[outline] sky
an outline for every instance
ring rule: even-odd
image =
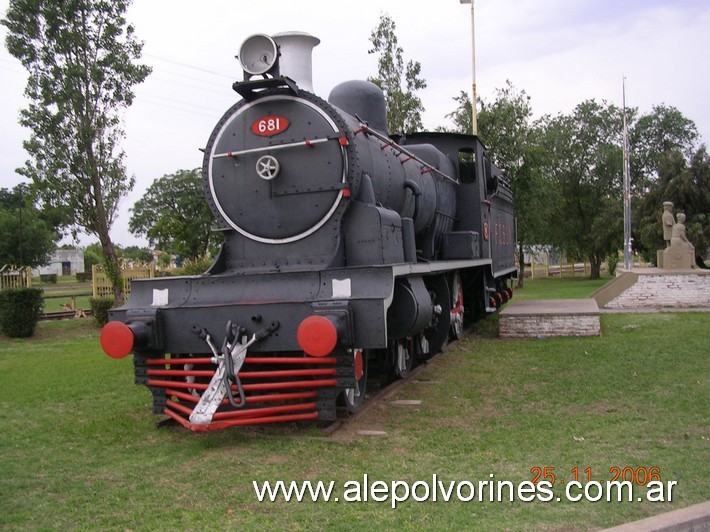
[[[142,62],[153,66],[153,74],[135,89],[135,103],[124,113],[126,137],[121,144],[126,154],[127,173],[136,177],[136,188],[121,202],[120,212],[111,233],[115,243],[144,246],[148,242],[129,233],[130,209],[154,180],[178,170],[201,167],[203,149],[212,130],[223,113],[240,98],[231,88],[232,81],[242,80],[242,72],[235,57],[242,42],[253,33],[272,34],[285,31],[305,31],[322,40],[313,52],[313,90],[325,99],[333,87],[343,81],[376,75],[377,57],[369,53],[369,37],[384,12],[392,17],[405,60],[419,60],[428,87],[418,93],[425,107],[424,126],[429,129],[451,124],[445,116],[456,108],[453,97],[472,88],[471,7],[456,0],[361,0],[352,3],[318,0],[295,2],[291,0],[205,0],[199,3],[192,0],[135,0],[127,15],[144,45]],[[490,101],[507,80],[530,96],[534,115],[570,113],[578,103],[591,98],[622,105],[622,79],[626,79],[626,105],[645,113],[661,103],[675,107],[696,123],[703,143],[710,141],[710,106],[708,100],[710,81],[710,2],[705,0],[474,0],[477,96]],[[28,158],[21,145],[30,133],[17,124],[19,110],[28,104],[23,95],[27,71],[1,46],[0,55],[0,187],[12,187],[24,179],[14,172]],[[90,244],[98,239],[81,235],[76,243],[67,237],[62,243]],[[0,13],[5,14],[9,0],[0,0]],[[0,38],[4,44],[7,31],[0,25]]]

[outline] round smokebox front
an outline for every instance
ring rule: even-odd
[[[255,102],[237,105],[224,116],[211,136],[207,152],[207,178],[210,191],[210,203],[217,216],[221,216],[233,228],[250,239],[267,243],[283,243],[296,241],[313,233],[331,217],[342,197],[345,181],[345,152],[338,139],[338,128],[330,116],[314,102],[292,96],[277,95],[261,98]]]

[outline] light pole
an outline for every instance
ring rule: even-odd
[[[472,134],[477,136],[477,121],[476,98],[476,79],[475,46],[475,23],[474,4],[474,0],[460,0],[461,4],[471,4],[471,25],[472,47]]]
[[[624,268],[629,272],[632,268],[632,247],[631,224],[631,199],[630,182],[631,178],[630,173],[629,148],[628,129],[626,114],[625,81],[625,76],[622,81],[622,90],[623,94],[622,98],[623,114],[623,176],[624,218]]]

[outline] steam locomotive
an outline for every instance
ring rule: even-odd
[[[101,331],[100,342],[107,355],[118,358],[134,353],[135,382],[149,387],[154,409],[193,431],[306,420],[333,420],[339,411],[356,412],[362,407],[368,387],[373,381],[407,376],[414,365],[429,358],[462,334],[466,323],[493,311],[513,296],[505,281],[515,275],[513,199],[508,178],[487,157],[485,148],[476,136],[447,133],[387,134],[384,94],[373,82],[349,81],[334,87],[327,102],[313,93],[311,55],[319,40],[305,33],[291,32],[269,36],[258,33],[244,41],[239,56],[245,79],[232,85],[241,98],[218,122],[204,150],[203,177],[205,195],[225,240],[212,266],[201,276],[134,280],[127,304],[109,312],[109,322]]]

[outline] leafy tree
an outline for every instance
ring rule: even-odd
[[[92,265],[104,265],[105,261],[100,243],[96,242],[89,245],[84,249],[84,264],[86,272],[92,271]]]
[[[642,195],[654,180],[658,178],[659,167],[671,152],[678,152],[688,160],[692,156],[698,139],[698,133],[695,123],[686,117],[675,107],[663,105],[653,106],[652,111],[639,117],[630,129],[631,167],[632,183],[636,192]]]
[[[118,145],[123,135],[120,112],[133,102],[132,88],[143,81],[151,71],[149,67],[134,63],[140,58],[142,45],[135,37],[133,27],[126,22],[125,15],[130,0],[74,0],[60,1],[38,0],[11,0],[3,23],[8,29],[6,44],[10,53],[20,60],[29,73],[25,94],[31,103],[20,114],[20,123],[31,130],[31,138],[23,144],[31,158],[18,172],[32,180],[43,204],[71,213],[71,227],[74,232],[81,229],[98,237],[107,261],[107,273],[113,284],[116,304],[124,297],[117,252],[109,234],[120,200],[132,187],[135,181],[126,177],[123,152]]]
[[[153,261],[153,254],[149,249],[145,248],[141,248],[137,246],[128,246],[121,249],[120,252],[121,256],[125,258],[147,264]]]
[[[169,253],[163,253],[158,256],[158,265],[162,268],[169,268],[171,264],[172,260],[172,258]]]
[[[632,228],[635,240],[635,247],[649,260],[656,260],[656,250],[664,247],[659,219],[663,201],[674,201],[676,212],[684,212],[688,218],[686,222],[687,234],[691,235],[698,255],[703,255],[709,242],[707,236],[710,208],[708,199],[707,162],[707,152],[704,146],[696,148],[699,137],[695,123],[674,107],[663,105],[653,106],[651,112],[639,117],[631,129],[631,172],[634,195],[632,200],[633,220]]]
[[[386,99],[388,132],[392,134],[407,133],[423,129],[421,115],[424,110],[422,101],[414,92],[426,88],[426,81],[420,77],[421,71],[421,66],[419,62],[410,60],[405,65],[403,57],[403,50],[398,44],[395,21],[388,15],[382,13],[378,27],[371,33],[370,40],[373,47],[367,53],[379,53],[377,78],[367,78],[383,90]]]
[[[623,232],[623,210],[621,191],[621,111],[604,103],[582,102],[571,116],[545,117],[531,124],[529,99],[523,91],[518,93],[509,81],[504,89],[498,89],[493,103],[479,100],[479,135],[489,149],[489,155],[512,179],[518,223],[519,254],[528,244],[551,243],[564,248],[570,253],[589,257],[595,276],[605,253],[611,258],[615,257]],[[686,230],[694,237],[699,255],[707,248],[710,212],[707,155],[705,148],[694,150],[698,137],[695,124],[674,107],[658,105],[649,113],[639,117],[636,109],[626,109],[630,128],[633,222],[632,227],[637,248],[649,258],[655,258],[655,250],[663,245],[661,229],[658,219],[663,200],[674,201],[678,210],[687,212]],[[471,129],[471,99],[462,91],[454,100],[459,106],[446,116],[454,123],[454,131],[468,133]],[[562,219],[565,223],[551,223]]]
[[[104,265],[104,258],[99,245],[98,253],[94,250],[88,248],[84,250],[84,266],[86,272],[91,272],[93,265]]]
[[[546,241],[545,229],[549,221],[548,213],[553,189],[542,170],[544,154],[539,145],[537,127],[532,120],[532,109],[529,96],[523,91],[519,91],[507,80],[505,88],[497,89],[492,104],[481,99],[481,110],[478,117],[479,135],[488,148],[488,155],[510,177],[516,207],[518,251],[520,270],[517,287],[522,288],[524,281],[524,251],[534,245]]]
[[[635,231],[637,238],[636,245],[647,259],[655,260],[656,250],[665,248],[660,221],[663,201],[673,201],[675,213],[682,212],[686,214],[686,231],[689,239],[695,247],[696,256],[703,257],[710,247],[710,157],[704,144],[692,154],[688,161],[680,150],[666,152],[662,157],[658,158],[658,179],[650,183],[648,192],[635,204],[634,212],[638,227]]]
[[[457,104],[457,108],[452,112],[445,116],[453,121],[454,127],[452,130],[445,128],[438,128],[443,131],[450,131],[465,134],[470,134],[472,131],[472,107],[470,95],[461,90],[459,95],[452,98]]]
[[[202,181],[199,169],[192,170],[180,170],[173,174],[166,175],[158,179],[149,187],[144,195],[132,208],[132,216],[129,222],[129,230],[136,235],[146,236],[151,244],[163,251],[190,259],[196,259],[205,255],[211,245],[216,245],[219,235],[211,231],[213,216],[207,203],[204,198]]]
[[[7,189],[0,189],[0,265],[7,264],[22,266],[38,267],[49,263],[51,256],[55,249],[55,244],[59,236],[50,223],[46,221],[43,213],[34,206],[29,193],[25,185],[18,185],[11,191]]]
[[[622,110],[611,104],[587,100],[577,105],[571,115],[559,115],[546,121],[544,143],[547,154],[546,170],[553,179],[560,196],[555,206],[555,215],[550,226],[557,244],[574,255],[587,257],[591,265],[591,279],[599,279],[601,264],[604,259],[617,254],[623,239],[623,208],[621,200],[623,157],[621,146],[623,125]]]
[[[541,136],[538,125],[533,122],[530,98],[523,90],[518,90],[508,80],[504,88],[497,89],[492,104],[480,99],[481,109],[478,116],[479,136],[488,149],[488,156],[510,177],[515,201],[517,224],[518,254],[521,259],[525,250],[534,245],[551,241],[546,232],[549,222],[549,210],[554,201],[552,184],[543,171],[546,153],[538,141]],[[455,131],[468,134],[471,130],[471,97],[462,90],[460,96],[453,98],[459,105],[455,111],[446,116],[454,121]],[[524,261],[520,260],[520,272],[517,287],[522,288],[524,281]]]

